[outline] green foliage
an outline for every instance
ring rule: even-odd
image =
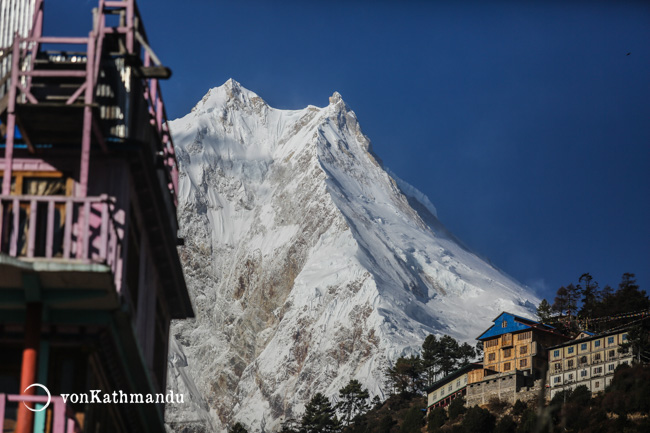
[[[240,423],[238,422],[232,426],[228,431],[228,433],[248,433],[248,430]]]
[[[494,428],[494,433],[516,433],[517,424],[513,418],[509,415],[504,415],[501,419],[496,425],[495,430]]]
[[[389,367],[387,374],[389,382],[397,393],[416,393],[424,387],[422,375],[422,363],[419,356],[412,356],[408,357],[400,357],[392,367]]]
[[[438,407],[430,411],[427,421],[427,429],[429,433],[433,433],[438,432],[440,427],[444,425],[447,419],[447,414],[444,408]]]
[[[518,399],[513,406],[513,410],[512,412],[514,416],[519,416],[523,414],[523,413],[527,408],[527,404]]]
[[[467,411],[465,407],[465,402],[464,398],[460,397],[455,399],[449,404],[448,409],[448,415],[450,420],[455,420],[459,416]]]
[[[617,370],[604,398],[602,402],[603,408],[611,410],[620,415],[638,412],[643,413],[650,413],[650,377],[650,368],[639,365],[634,366]]]
[[[492,433],[495,427],[495,416],[487,410],[474,405],[472,408],[468,409],[463,418],[462,423],[465,432],[470,433]]]
[[[344,387],[339,390],[340,401],[337,403],[336,408],[342,412],[344,421],[346,426],[350,425],[351,418],[364,412],[368,407],[367,401],[369,397],[368,389],[363,388],[360,382],[353,379]]]
[[[400,429],[400,433],[420,433],[421,430],[424,424],[424,415],[420,408],[416,406],[409,408],[404,418]]]
[[[537,309],[536,313],[538,318],[541,323],[547,323],[550,321],[553,312],[550,303],[544,298],[540,303]]]
[[[516,431],[518,433],[530,433],[536,431],[537,421],[537,415],[533,409],[527,408],[522,414],[521,419]]]
[[[310,401],[307,405],[302,419],[300,431],[302,433],[339,432],[341,429],[340,424],[337,418],[335,411],[327,397],[321,393],[317,393]]]
[[[572,403],[582,405],[589,405],[591,398],[591,392],[588,387],[584,385],[580,385],[570,392],[569,401]]]
[[[378,427],[378,433],[390,433],[392,428],[395,424],[397,424],[395,420],[388,414],[387,414],[383,417],[382,417]]]

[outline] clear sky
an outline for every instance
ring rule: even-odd
[[[286,1],[146,0],[139,3],[153,49],[174,73],[163,89],[170,118],[184,116],[207,91],[232,77],[276,107],[294,109],[310,104],[324,107],[333,91],[339,91],[360,120],[363,129],[387,167],[429,196],[444,224],[474,250],[542,296],[551,298],[558,287],[576,281],[581,274],[588,271],[602,284],[617,285],[623,272],[635,272],[643,289],[650,291],[650,2],[544,1],[465,2],[405,1]],[[46,17],[60,17],[59,21],[46,20],[48,33],[71,33],[70,20],[86,24],[90,21],[77,0],[46,1]]]

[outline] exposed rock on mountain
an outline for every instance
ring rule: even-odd
[[[300,415],[306,401],[318,391],[333,395],[353,377],[361,381],[374,395],[385,393],[383,373],[388,361],[418,349],[427,334],[448,334],[464,341],[477,335],[503,310],[530,316],[536,297],[463,246],[438,221],[435,208],[422,193],[388,173],[375,155],[354,114],[336,92],[324,108],[310,106],[301,110],[278,110],[267,105],[260,97],[231,80],[220,87],[211,89],[188,115],[171,123],[181,169],[179,218],[185,243],[180,252],[196,312],[195,320],[174,324],[169,386],[191,396],[192,404],[168,408],[167,418],[174,429],[192,425],[191,420],[207,423],[206,431],[220,431],[235,419],[257,430],[271,431],[281,418]]]

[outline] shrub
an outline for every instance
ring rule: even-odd
[[[465,407],[465,402],[464,398],[460,397],[453,400],[450,404],[448,408],[448,414],[450,420],[455,420],[460,415],[466,412],[467,410]]]
[[[429,433],[433,433],[439,431],[439,428],[443,426],[447,419],[447,415],[444,408],[439,407],[434,409],[429,413],[428,418],[428,424],[427,429]]]
[[[421,409],[416,406],[414,406],[407,411],[400,429],[400,433],[420,433],[421,429],[424,424],[424,417]]]
[[[527,408],[527,404],[521,401],[522,400],[517,400],[514,405],[513,408],[513,412],[512,412],[514,416],[519,416],[523,414],[523,413]]]
[[[496,425],[494,432],[497,433],[515,433],[517,425],[512,417],[506,414]]]
[[[462,426],[467,433],[492,433],[495,426],[495,417],[488,410],[475,406],[467,410],[462,422]]]

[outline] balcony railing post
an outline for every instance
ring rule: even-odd
[[[19,222],[20,206],[18,198],[14,198],[12,207],[13,215],[13,221],[12,232],[10,242],[10,256],[16,257],[17,253],[18,236],[19,226]]]
[[[46,258],[52,258],[53,254],[53,249],[54,227],[54,220],[55,204],[53,200],[48,203],[47,225],[46,234]]]
[[[105,200],[101,202],[101,223],[100,246],[99,251],[100,259],[108,261],[107,253],[108,241],[109,220],[108,207],[109,205],[107,196],[103,196]]]
[[[63,256],[65,259],[69,259],[71,255],[71,239],[74,207],[72,200],[68,199],[66,202],[65,209],[66,214],[65,217],[64,242],[64,247]]]
[[[5,406],[6,398],[5,394],[0,393],[0,427],[3,427],[4,425]]]
[[[36,233],[37,211],[37,205],[36,200],[32,199],[30,202],[30,211],[29,218],[27,218],[29,226],[28,233],[28,240],[27,257],[32,258],[34,257],[34,253],[36,240]]]

